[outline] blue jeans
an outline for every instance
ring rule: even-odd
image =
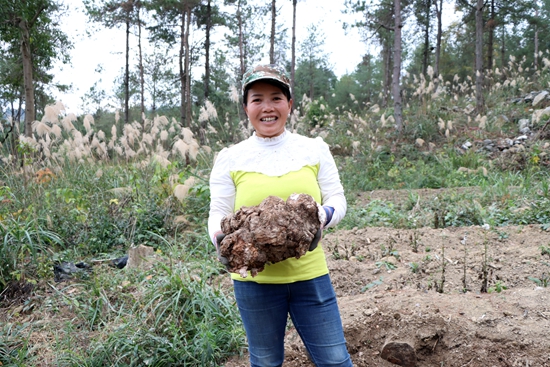
[[[237,304],[243,321],[248,341],[251,367],[271,367],[282,366],[284,359],[284,340],[287,318],[289,313],[292,321],[315,365],[319,367],[351,367],[352,363],[347,349],[335,293],[328,274],[315,279],[287,284],[260,284],[253,282],[234,281],[234,287]]]

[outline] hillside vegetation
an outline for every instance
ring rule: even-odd
[[[200,138],[171,118],[160,116],[124,125],[116,116],[103,117],[98,127],[91,115],[79,116],[64,113],[64,107],[59,103],[47,107],[41,121],[34,122],[32,138],[20,137],[16,157],[3,150],[0,173],[0,366],[222,366],[230,357],[244,353],[244,335],[225,270],[218,262],[205,229],[209,202],[208,178],[216,152],[251,135],[245,121],[221,122],[214,105],[208,102],[193,119],[206,125],[206,134]],[[550,62],[545,58],[543,68],[534,72],[511,60],[508,68],[486,78],[486,112],[475,114],[474,86],[469,78],[448,82],[425,75],[408,76],[404,84],[403,132],[398,133],[393,125],[391,108],[365,104],[356,110],[342,107],[329,110],[322,100],[304,101],[294,113],[288,128],[311,137],[321,136],[330,146],[340,170],[349,205],[347,216],[329,235],[342,231],[384,227],[407,230],[486,226],[498,234],[501,226],[533,225],[546,232],[550,227],[550,100],[547,93]],[[131,247],[142,245],[154,248],[145,265],[120,270],[113,261],[127,255]],[[421,203],[414,190],[454,188]],[[350,260],[344,249],[326,248],[327,257]],[[399,190],[399,198],[375,197],[376,190]],[[541,246],[542,253],[550,254],[550,240]],[[537,277],[541,287],[547,287],[547,278]]]

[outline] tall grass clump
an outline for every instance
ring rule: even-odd
[[[96,339],[88,346],[77,351],[61,350],[60,360],[70,366],[134,366],[155,365],[192,366],[218,366],[229,357],[243,348],[244,332],[240,324],[236,305],[219,287],[210,283],[211,267],[188,267],[184,262],[170,266],[158,264],[155,269],[137,283],[125,287],[125,298],[132,301],[122,305],[109,305],[113,319],[100,328]],[[99,305],[93,302],[94,307]]]
[[[20,325],[16,325],[12,323],[7,323],[0,327],[0,365],[5,366],[23,367],[28,365],[30,361],[29,354],[29,348],[27,340],[29,324],[27,323]]]

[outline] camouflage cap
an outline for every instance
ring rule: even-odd
[[[267,65],[258,65],[248,70],[243,76],[242,87],[242,91],[243,95],[249,85],[254,82],[261,80],[273,80],[281,84],[282,87],[287,89],[290,93],[290,80],[286,71],[282,66],[269,64]]]

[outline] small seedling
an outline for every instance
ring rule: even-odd
[[[379,268],[383,266],[388,270],[393,270],[397,268],[397,266],[387,261],[380,261],[375,263],[375,265]]]
[[[482,264],[482,275],[481,273],[482,285],[480,291],[482,293],[487,293],[488,291],[488,280],[489,276],[488,263],[489,262],[488,257],[488,241],[486,231],[484,234],[484,250]]]
[[[461,241],[462,246],[463,245],[464,250],[463,269],[463,276],[462,280],[463,286],[463,293],[465,293],[468,291],[467,280],[467,254],[468,254],[466,245],[467,241],[467,236],[466,233]]]
[[[495,292],[500,293],[504,290],[508,289],[509,288],[499,281],[496,284],[488,289],[488,293],[492,293]]]
[[[528,277],[528,279],[534,282],[540,287],[547,287],[550,280],[548,275],[547,274],[543,274],[540,279],[538,278],[532,277]]]
[[[412,234],[411,234],[409,238],[411,247],[413,252],[416,253],[418,252],[418,247],[420,243],[420,242],[417,230],[414,230]]]
[[[383,283],[383,277],[380,277],[379,280],[375,281],[372,282],[368,284],[361,289],[361,293],[364,293],[365,291],[370,289]]]
[[[507,233],[503,231],[494,230],[496,231],[495,232],[498,236],[498,240],[501,241],[508,238],[509,237],[508,233]]]
[[[419,273],[420,269],[420,265],[419,264],[415,262],[408,263],[412,273]]]
[[[442,251],[441,258],[442,256],[441,262],[442,260],[441,269],[441,278],[439,282],[437,280],[435,285],[436,286],[436,290],[439,294],[444,292],[444,286],[446,278],[445,277],[446,264],[445,255],[445,239],[442,243]]]
[[[546,255],[550,255],[550,246],[547,246],[543,245],[538,248],[541,250],[541,254],[542,256]]]

